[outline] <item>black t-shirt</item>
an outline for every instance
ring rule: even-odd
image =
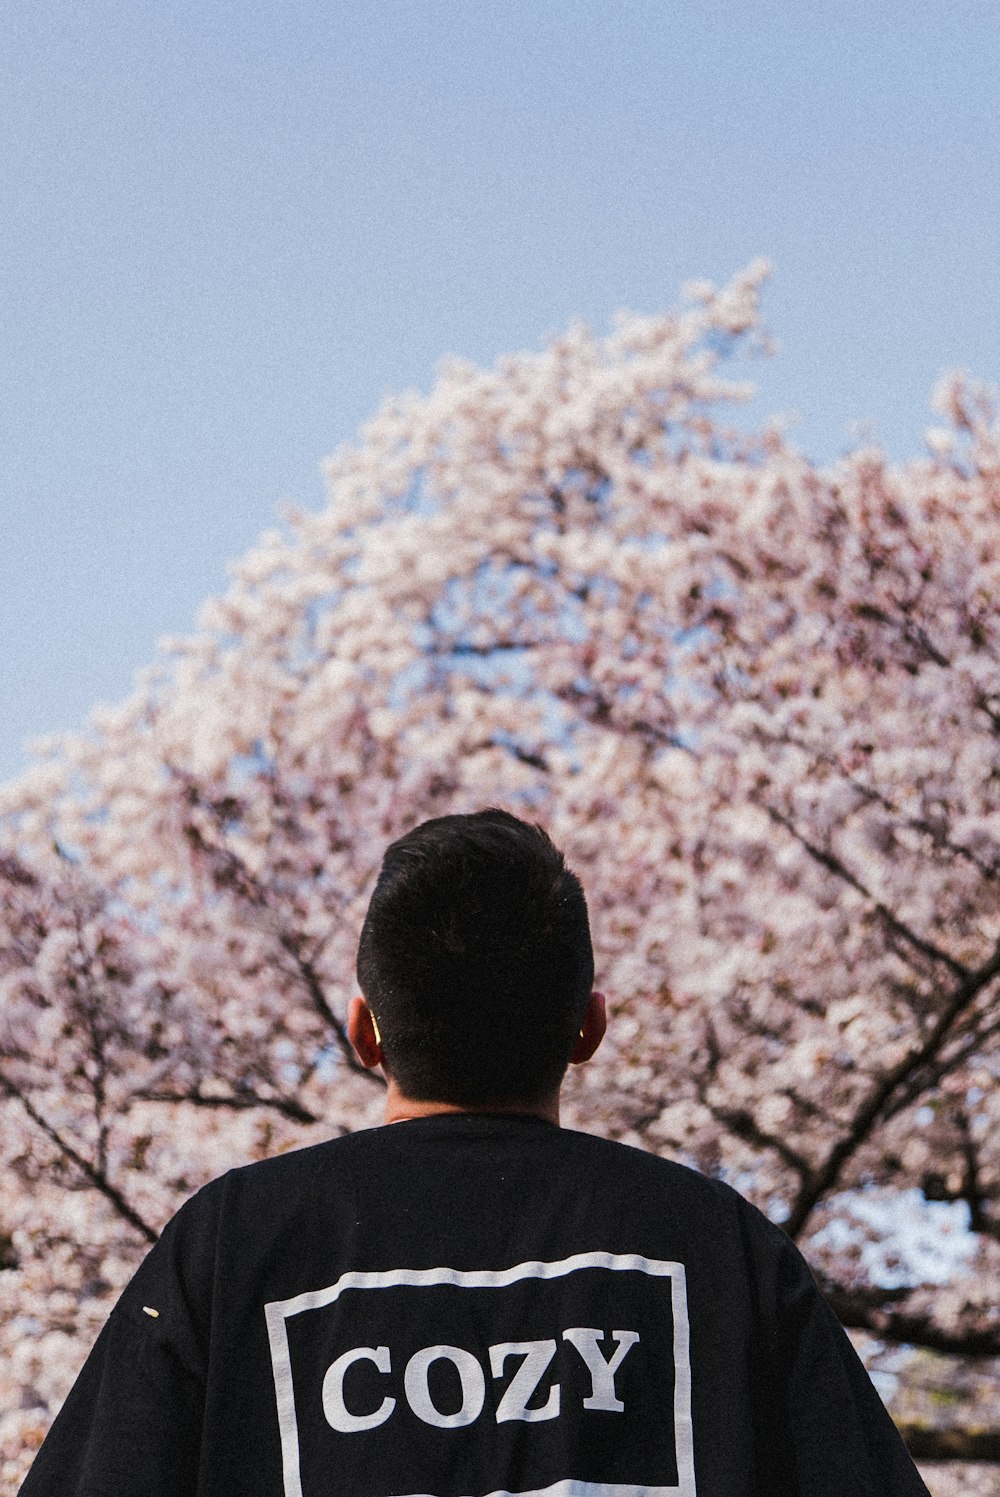
[[[358,1133],[231,1172],[202,1189],[177,1213],[120,1298],[22,1487],[22,1497],[519,1497],[924,1497],[927,1492],[855,1352],[821,1297],[801,1255],[783,1233],[727,1186],[655,1156],[529,1117],[459,1114],[412,1120]]]

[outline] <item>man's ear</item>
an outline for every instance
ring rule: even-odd
[[[604,994],[594,990],[589,998],[580,1033],[570,1057],[571,1064],[581,1064],[589,1060],[597,1050],[604,1037],[607,1026],[606,1003]]]
[[[382,1063],[382,1050],[374,1017],[365,1000],[361,995],[351,999],[348,1012],[347,1032],[350,1042],[362,1065],[367,1069],[373,1069]]]

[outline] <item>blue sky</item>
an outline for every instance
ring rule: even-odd
[[[897,459],[919,451],[931,385],[950,366],[1000,380],[1000,8],[988,0],[720,4],[705,0],[245,0],[8,0],[0,45],[0,382],[0,628],[0,779],[22,768],[24,738],[80,724],[93,704],[122,696],[161,635],[188,630],[200,599],[225,587],[225,562],[244,551],[286,498],[310,509],[323,502],[318,463],[398,386],[426,386],[445,351],[488,363],[507,348],[532,347],[576,316],[603,330],[619,305],[651,312],[674,304],[686,278],[724,279],[761,253],[776,265],[764,306],[781,351],[758,367],[759,411],[798,411],[794,439],[819,462],[834,458],[863,426]]]

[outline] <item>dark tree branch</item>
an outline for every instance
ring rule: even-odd
[[[501,738],[494,736],[483,740],[471,746],[470,752],[491,748],[500,748],[519,761],[547,773],[550,767],[542,754],[526,749],[516,742],[506,742]]]
[[[901,606],[904,617],[901,625],[884,611],[868,605],[861,605],[855,609],[856,616],[869,618],[890,628],[897,628],[909,644],[913,646],[928,660],[943,669],[951,669],[952,661],[932,641],[924,626],[915,622],[910,616],[913,604]],[[988,694],[980,690],[975,696],[975,706],[986,716],[994,731],[1000,732],[1000,713],[992,704]]]
[[[934,846],[970,863],[988,881],[995,881],[1000,873],[1000,857],[989,863],[984,862],[969,848],[952,840],[943,827],[924,816],[908,816],[882,791],[861,781],[853,774],[845,770],[841,761],[812,743],[791,733],[768,734],[756,726],[753,733],[753,740],[767,749],[776,745],[798,749],[843,777],[845,783],[866,803],[879,806],[904,827],[928,837]]]
[[[729,1109],[703,1099],[705,1105],[716,1120],[728,1127],[733,1134],[759,1148],[773,1150],[797,1173],[803,1182],[811,1177],[813,1171],[811,1163],[784,1139],[760,1127],[749,1111],[742,1109]]]
[[[383,1089],[385,1085],[383,1077],[377,1071],[363,1067],[351,1044],[344,1024],[337,1016],[329,1004],[320,978],[311,962],[302,951],[298,939],[290,933],[282,932],[279,938],[281,946],[293,957],[299,975],[305,986],[315,1008],[333,1032],[340,1050],[349,1069]]]
[[[937,1085],[945,1075],[961,1066],[963,1062],[982,1049],[1000,1033],[1000,1017],[983,1025],[970,1024],[954,1046],[945,1054],[939,1054],[923,1068],[917,1068],[896,1094],[886,1112],[886,1118],[893,1117],[911,1105],[921,1093]]]
[[[106,1084],[108,1073],[107,1057],[105,1051],[106,1036],[99,1022],[98,1009],[91,984],[87,983],[84,989],[74,976],[70,982],[71,989],[78,998],[83,1017],[88,1046],[94,1067],[92,1082],[92,1096],[97,1136],[97,1169],[100,1174],[105,1175],[107,1170],[107,1144],[109,1129],[106,1117]],[[77,935],[81,938],[79,915],[77,915]]]
[[[926,658],[942,668],[951,668],[952,661],[934,644],[923,625],[918,624],[908,617],[904,629],[904,637],[912,644],[916,645]]]
[[[297,974],[303,983],[314,1007],[332,1031],[348,1068],[379,1086],[386,1085],[381,1075],[362,1066],[351,1045],[344,1025],[331,1008],[315,966],[304,953],[300,935],[281,929],[278,935],[279,944],[293,959]],[[257,908],[271,908],[268,892],[261,882],[232,850],[209,844],[196,827],[188,823],[185,833],[193,849],[205,858],[217,887],[228,889]],[[189,784],[187,794],[192,804],[206,805],[194,784]],[[206,806],[214,815],[216,808]]]
[[[968,969],[945,951],[921,937],[896,916],[885,904],[878,900],[856,875],[836,855],[817,846],[796,827],[789,817],[770,804],[764,803],[763,808],[771,819],[789,833],[817,863],[845,882],[864,897],[887,926],[905,943],[931,960],[943,965],[959,979],[968,977]]]
[[[1000,1430],[970,1430],[950,1428],[936,1428],[903,1422],[897,1425],[911,1456],[915,1459],[923,1461],[977,1463],[1000,1463]]]
[[[841,1324],[848,1328],[867,1331],[881,1340],[923,1348],[948,1355],[976,1358],[1000,1357],[1000,1324],[952,1332],[940,1328],[929,1315],[910,1312],[896,1303],[907,1291],[868,1289],[851,1289],[824,1281],[820,1289]]]
[[[831,1112],[814,1101],[801,1095],[792,1088],[787,1087],[781,1089],[781,1094],[787,1097],[795,1109],[799,1110],[807,1116],[818,1120],[828,1126],[837,1126],[837,1121]]]
[[[940,1051],[954,1024],[964,1011],[1000,972],[1000,942],[989,960],[978,969],[968,973],[955,989],[924,1040],[884,1075],[859,1108],[851,1125],[830,1151],[823,1165],[814,1170],[795,1203],[784,1229],[794,1238],[799,1234],[815,1206],[835,1184],[845,1164],[868,1138],[877,1121],[884,1115],[896,1092],[915,1073],[923,1069]]]
[[[260,883],[243,862],[232,850],[207,841],[199,829],[190,822],[184,826],[184,835],[195,854],[200,856],[208,866],[209,875],[216,888],[233,894],[258,908],[266,905],[266,898]]]
[[[84,1177],[88,1182],[108,1200],[121,1217],[150,1243],[157,1241],[158,1234],[139,1214],[107,1176],[82,1156],[62,1134],[41,1115],[21,1089],[7,1077],[0,1074],[0,1089],[10,1098],[17,1101],[34,1124],[57,1148],[60,1152]]]
[[[708,1063],[706,1076],[710,1079],[714,1077],[722,1060],[722,1048],[716,1027],[711,1017],[705,1020],[705,1037]],[[705,1092],[702,1088],[703,1083],[698,1083],[699,1096],[704,1105],[708,1106]]]
[[[542,648],[549,642],[544,640],[529,639],[524,641],[512,640],[499,640],[486,645],[477,645],[470,642],[459,641],[449,646],[443,646],[436,643],[428,645],[423,653],[436,659],[451,658],[476,657],[488,658],[496,654],[533,650]]]
[[[14,852],[6,850],[0,853],[0,878],[13,886],[35,890],[39,885],[39,879]]]
[[[1000,1241],[1000,1220],[994,1220],[987,1214],[986,1205],[991,1198],[983,1188],[978,1153],[971,1131],[969,1120],[963,1109],[952,1114],[960,1141],[959,1145],[963,1163],[962,1179],[957,1189],[949,1189],[943,1178],[934,1173],[926,1175],[923,1188],[926,1199],[946,1201],[962,1201],[970,1208],[969,1228],[973,1233]]]
[[[1000,1242],[1000,1224],[990,1220],[984,1210],[986,1197],[982,1189],[978,1155],[967,1116],[964,1111],[958,1111],[957,1120],[962,1142],[962,1149],[965,1168],[962,1183],[962,1196],[970,1210],[970,1228],[972,1232],[993,1237]]]
[[[868,803],[876,804],[898,820],[903,827],[928,837],[935,848],[941,849],[971,864],[984,879],[991,882],[995,881],[1000,873],[1000,859],[996,859],[991,863],[984,862],[969,848],[952,840],[943,829],[926,818],[904,815],[884,793],[864,784],[849,774],[846,779],[851,788]]]
[[[268,1108],[276,1110],[291,1121],[308,1125],[319,1121],[319,1117],[294,1099],[281,1097],[267,1097],[249,1089],[233,1096],[219,1096],[205,1095],[197,1091],[175,1092],[145,1090],[134,1093],[135,1099],[157,1103],[184,1103],[208,1109],[239,1110],[249,1110],[257,1108]]]
[[[596,688],[584,689],[576,685],[555,693],[559,700],[570,702],[575,708],[584,712],[587,720],[603,728],[609,728],[624,736],[635,734],[650,748],[670,747],[681,749],[693,755],[694,752],[676,731],[663,728],[643,718],[634,718],[630,721],[615,720],[613,702]]]

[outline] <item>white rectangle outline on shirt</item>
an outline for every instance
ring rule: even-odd
[[[264,1308],[271,1354],[282,1453],[284,1497],[302,1497],[299,1444],[286,1320],[296,1314],[330,1305],[346,1290],[443,1285],[477,1288],[503,1288],[524,1279],[561,1277],[588,1268],[641,1272],[670,1279],[673,1326],[675,1447],[678,1475],[677,1486],[657,1486],[565,1480],[535,1491],[476,1493],[468,1497],[697,1497],[694,1472],[689,1339],[685,1268],[684,1264],[634,1255],[590,1251],[552,1262],[529,1261],[501,1270],[465,1271],[445,1267],[421,1270],[400,1269],[381,1272],[349,1271],[327,1288],[304,1292],[286,1300],[267,1303]],[[434,1497],[434,1494],[411,1494],[411,1497]]]

